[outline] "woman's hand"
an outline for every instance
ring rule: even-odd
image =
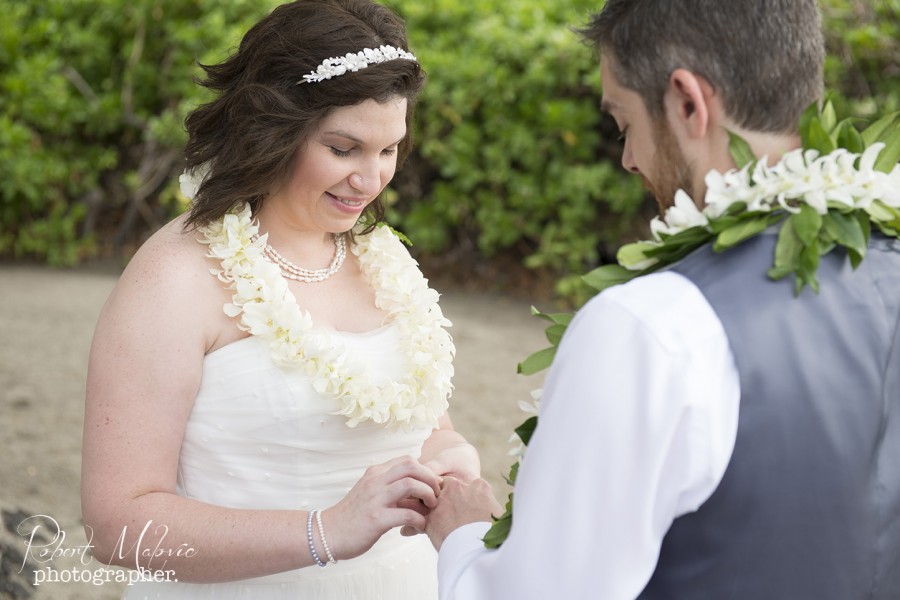
[[[454,430],[450,417],[446,414],[441,417],[438,426],[424,443],[420,460],[425,465],[431,469],[439,476],[451,475],[466,482],[480,477],[481,469],[480,460],[477,450],[459,433]]]
[[[394,527],[410,527],[420,531],[425,529],[425,514],[437,505],[441,479],[430,469],[411,457],[400,457],[370,468],[342,500],[322,513],[327,540],[334,556],[338,559],[349,559],[360,555],[372,547],[383,534]]]
[[[439,428],[434,430],[424,445],[420,459],[423,465],[431,470],[442,479],[446,476],[451,477],[464,481],[472,481],[480,478],[480,457],[475,447],[468,443],[462,435],[455,431],[448,416],[444,415],[439,422]],[[412,536],[424,532],[424,528],[413,526],[405,526],[400,530],[404,536]],[[424,507],[424,514],[430,513],[430,507]]]
[[[451,476],[464,481],[471,481],[480,477],[480,459],[477,451],[472,445],[460,438],[459,440],[452,441],[443,446],[439,451],[423,464],[439,476]]]

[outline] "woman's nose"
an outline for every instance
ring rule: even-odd
[[[377,165],[367,165],[358,169],[349,176],[349,183],[353,189],[367,195],[375,195],[381,190],[381,182],[380,171]]]

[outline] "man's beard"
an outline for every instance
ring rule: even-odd
[[[654,135],[656,142],[656,148],[655,173],[652,181],[645,176],[641,175],[645,186],[656,198],[660,214],[663,215],[668,208],[674,205],[674,196],[678,189],[684,190],[695,202],[693,186],[693,171],[684,156],[673,133],[664,118],[659,118],[654,124]]]

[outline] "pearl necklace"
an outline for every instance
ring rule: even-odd
[[[279,267],[283,276],[292,280],[310,283],[324,281],[339,271],[346,257],[346,244],[344,235],[339,235],[334,238],[335,244],[335,254],[329,266],[325,268],[314,270],[309,270],[294,264],[283,257],[269,244],[265,245],[264,250],[266,257]]]

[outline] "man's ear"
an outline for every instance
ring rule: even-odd
[[[718,97],[708,81],[686,69],[678,68],[670,75],[668,87],[664,99],[666,114],[672,127],[679,130],[690,138],[695,139],[703,138],[709,134],[714,121],[720,118],[721,110]]]

